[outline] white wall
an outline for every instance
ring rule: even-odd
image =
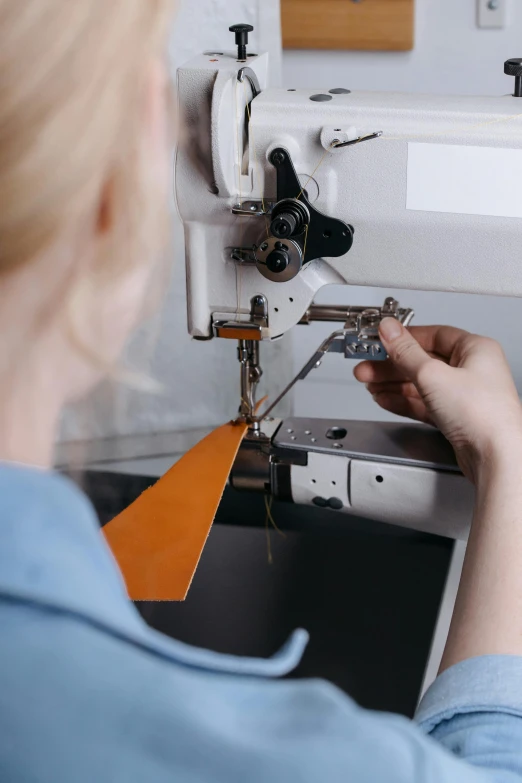
[[[466,94],[505,94],[512,90],[512,80],[503,74],[503,62],[510,57],[522,56],[522,4],[517,0],[506,0],[509,5],[508,24],[504,30],[481,30],[476,27],[476,0],[416,0],[416,41],[414,51],[407,53],[285,51],[283,57],[283,83],[290,87],[308,87],[318,91],[338,86],[354,89]],[[333,303],[378,304],[391,292],[404,306],[413,306],[417,311],[416,323],[448,323],[492,336],[503,343],[519,387],[522,392],[522,300],[448,294],[339,287],[330,287],[320,292],[317,301]],[[297,415],[361,418],[391,418],[376,407],[351,376],[352,365],[338,356],[329,356],[310,378],[298,385],[295,397]],[[294,360],[296,369],[302,365],[319,343],[331,330],[328,325],[296,328],[294,339]],[[522,265],[522,246],[519,259]]]
[[[171,61],[173,74],[177,67],[203,51],[226,51],[234,48],[234,35],[229,32],[229,27],[236,23],[249,23],[255,28],[249,39],[249,52],[269,51],[272,66],[271,84],[276,86],[281,78],[281,61],[282,57],[279,0],[181,0],[170,44]]]
[[[512,80],[503,74],[503,62],[510,57],[522,57],[522,3],[518,0],[502,0],[508,4],[508,25],[502,30],[480,30],[476,24],[476,0],[416,0],[416,24],[415,47],[413,51],[404,53],[323,51],[285,51],[283,58],[283,81],[289,87],[322,87],[343,86],[353,89],[466,94],[493,94],[510,92]]]
[[[163,393],[153,395],[130,390],[122,385],[98,390],[81,410],[70,411],[64,421],[63,440],[81,440],[216,426],[236,415],[239,404],[239,368],[234,341],[216,340],[206,343],[192,341],[187,334],[184,257],[182,227],[173,212],[173,246],[169,253],[172,265],[172,282],[160,317],[149,331],[140,333],[129,348],[130,362],[162,385]],[[233,49],[234,39],[228,28],[236,22],[250,23],[256,28],[248,48],[271,52],[273,84],[280,80],[281,48],[278,0],[181,0],[170,43],[170,66],[173,77],[178,66],[205,50]],[[262,392],[273,394],[281,377],[289,373],[289,342],[265,347],[263,362],[266,370]]]

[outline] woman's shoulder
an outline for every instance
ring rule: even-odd
[[[2,632],[0,655],[0,770],[10,783],[43,780],[55,783],[110,783],[121,780],[127,783],[166,783],[175,780],[226,783],[286,783],[290,781],[340,783],[353,779],[361,783],[421,783],[436,779],[441,783],[477,783],[485,780],[483,773],[443,750],[403,717],[377,715],[362,710],[334,687],[322,681],[280,681],[188,667],[85,620],[28,603],[0,600],[0,625]]]
[[[299,631],[279,655],[267,661],[221,655],[170,640],[147,627],[125,595],[125,589],[87,501],[65,482],[54,477],[16,476],[17,491],[2,493],[2,471],[0,467],[0,738],[0,777],[12,783],[40,780],[55,783],[107,783],[115,781],[158,783],[175,780],[226,783],[286,783],[291,780],[343,783],[347,779],[387,783],[430,780],[431,770],[438,769],[437,781],[476,781],[476,773],[434,744],[406,719],[373,715],[360,709],[349,699],[328,683],[269,680],[289,672],[298,661],[307,637]],[[420,766],[428,772],[425,777],[417,773]]]
[[[4,779],[14,783],[30,780],[48,780],[54,783],[130,782],[165,783],[175,780],[214,781],[225,783],[286,783],[290,781],[341,783],[348,779],[394,783],[424,779],[413,777],[417,755],[442,754],[405,719],[376,717],[361,710],[334,687],[323,682],[276,681],[185,666],[88,621],[29,603],[0,600],[0,625],[3,634],[0,649],[0,724],[4,727],[0,735],[0,766]]]

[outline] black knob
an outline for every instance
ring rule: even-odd
[[[295,216],[289,213],[283,213],[276,216],[271,225],[271,233],[276,237],[282,239],[292,236],[296,230],[297,224],[297,220]]]
[[[511,58],[506,61],[504,67],[504,74],[515,77],[515,82],[514,97],[522,97],[522,58]]]
[[[235,34],[235,41],[238,48],[238,60],[247,60],[247,52],[248,36],[254,29],[252,25],[246,24],[237,24],[232,26],[228,29]]]
[[[286,270],[290,262],[289,253],[283,249],[274,249],[268,256],[266,260],[266,267],[273,273],[281,273]]]

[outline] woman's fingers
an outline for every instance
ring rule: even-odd
[[[408,329],[409,332],[426,352],[441,359],[449,360],[457,344],[465,338],[471,336],[464,330],[449,326],[413,326]]]
[[[404,375],[403,371],[398,368],[389,360],[379,362],[365,361],[357,365],[354,370],[354,374],[357,380],[365,384],[372,383],[399,382],[407,380]]]
[[[454,447],[460,464],[470,479],[475,480],[480,465],[491,460],[491,455],[505,452],[505,440],[513,431],[515,440],[522,435],[522,410],[516,387],[503,351],[494,341],[450,327],[413,327],[410,331],[394,318],[385,318],[380,325],[380,337],[389,357],[388,361],[380,363],[363,362],[354,371],[357,379],[366,383],[374,399],[381,408],[394,414],[437,426]]]
[[[411,418],[424,423],[432,423],[431,419],[415,385],[410,382],[391,382],[387,383],[369,383],[367,386],[369,392],[380,407],[397,415]]]
[[[389,317],[381,322],[379,331],[381,339],[388,353],[391,360],[403,374],[404,378],[408,378],[417,383],[421,373],[433,363],[432,359],[413,335],[396,319]]]
[[[420,398],[406,397],[402,395],[386,391],[386,392],[377,393],[374,397],[375,402],[382,408],[396,415],[413,419],[422,423],[433,424],[424,404]]]
[[[411,335],[429,357],[449,362],[456,347],[469,334],[463,330],[446,326],[421,326],[411,327],[407,330],[400,326],[399,322],[388,319],[399,325],[405,335]],[[384,362],[372,362],[368,361],[362,362],[355,367],[354,374],[357,380],[364,383],[406,381],[411,380],[403,366],[389,359]]]
[[[380,393],[389,393],[399,395],[416,399],[420,399],[420,395],[414,384],[410,382],[392,382],[376,383],[370,382],[367,386],[369,393],[373,396]]]

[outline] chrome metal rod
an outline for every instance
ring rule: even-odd
[[[308,324],[315,321],[332,322],[346,322],[349,316],[349,313],[353,312],[356,308],[350,306],[340,305],[322,305],[312,304],[305,313],[299,323],[302,324]],[[363,310],[367,308],[359,308]]]
[[[241,396],[240,405],[240,417],[251,424],[255,419],[256,398],[257,386],[262,375],[262,371],[259,365],[259,341],[251,340],[238,340],[238,357],[240,364],[240,392]]]
[[[386,313],[383,308],[374,308],[366,306],[336,305],[324,305],[312,304],[305,313],[299,322],[300,325],[307,325],[313,322],[346,322],[350,319],[355,318],[358,314],[362,314],[372,310],[379,311],[382,317],[388,314],[393,316],[393,312]],[[400,313],[400,320],[407,327],[414,316],[414,310],[402,310]]]
[[[300,372],[296,375],[273,402],[259,415],[255,417],[255,420],[260,422],[268,416],[273,410],[293,388],[299,380],[304,380],[310,373],[314,369],[319,367],[325,354],[338,336],[343,334],[343,332],[336,332],[326,339],[303,367]]]

